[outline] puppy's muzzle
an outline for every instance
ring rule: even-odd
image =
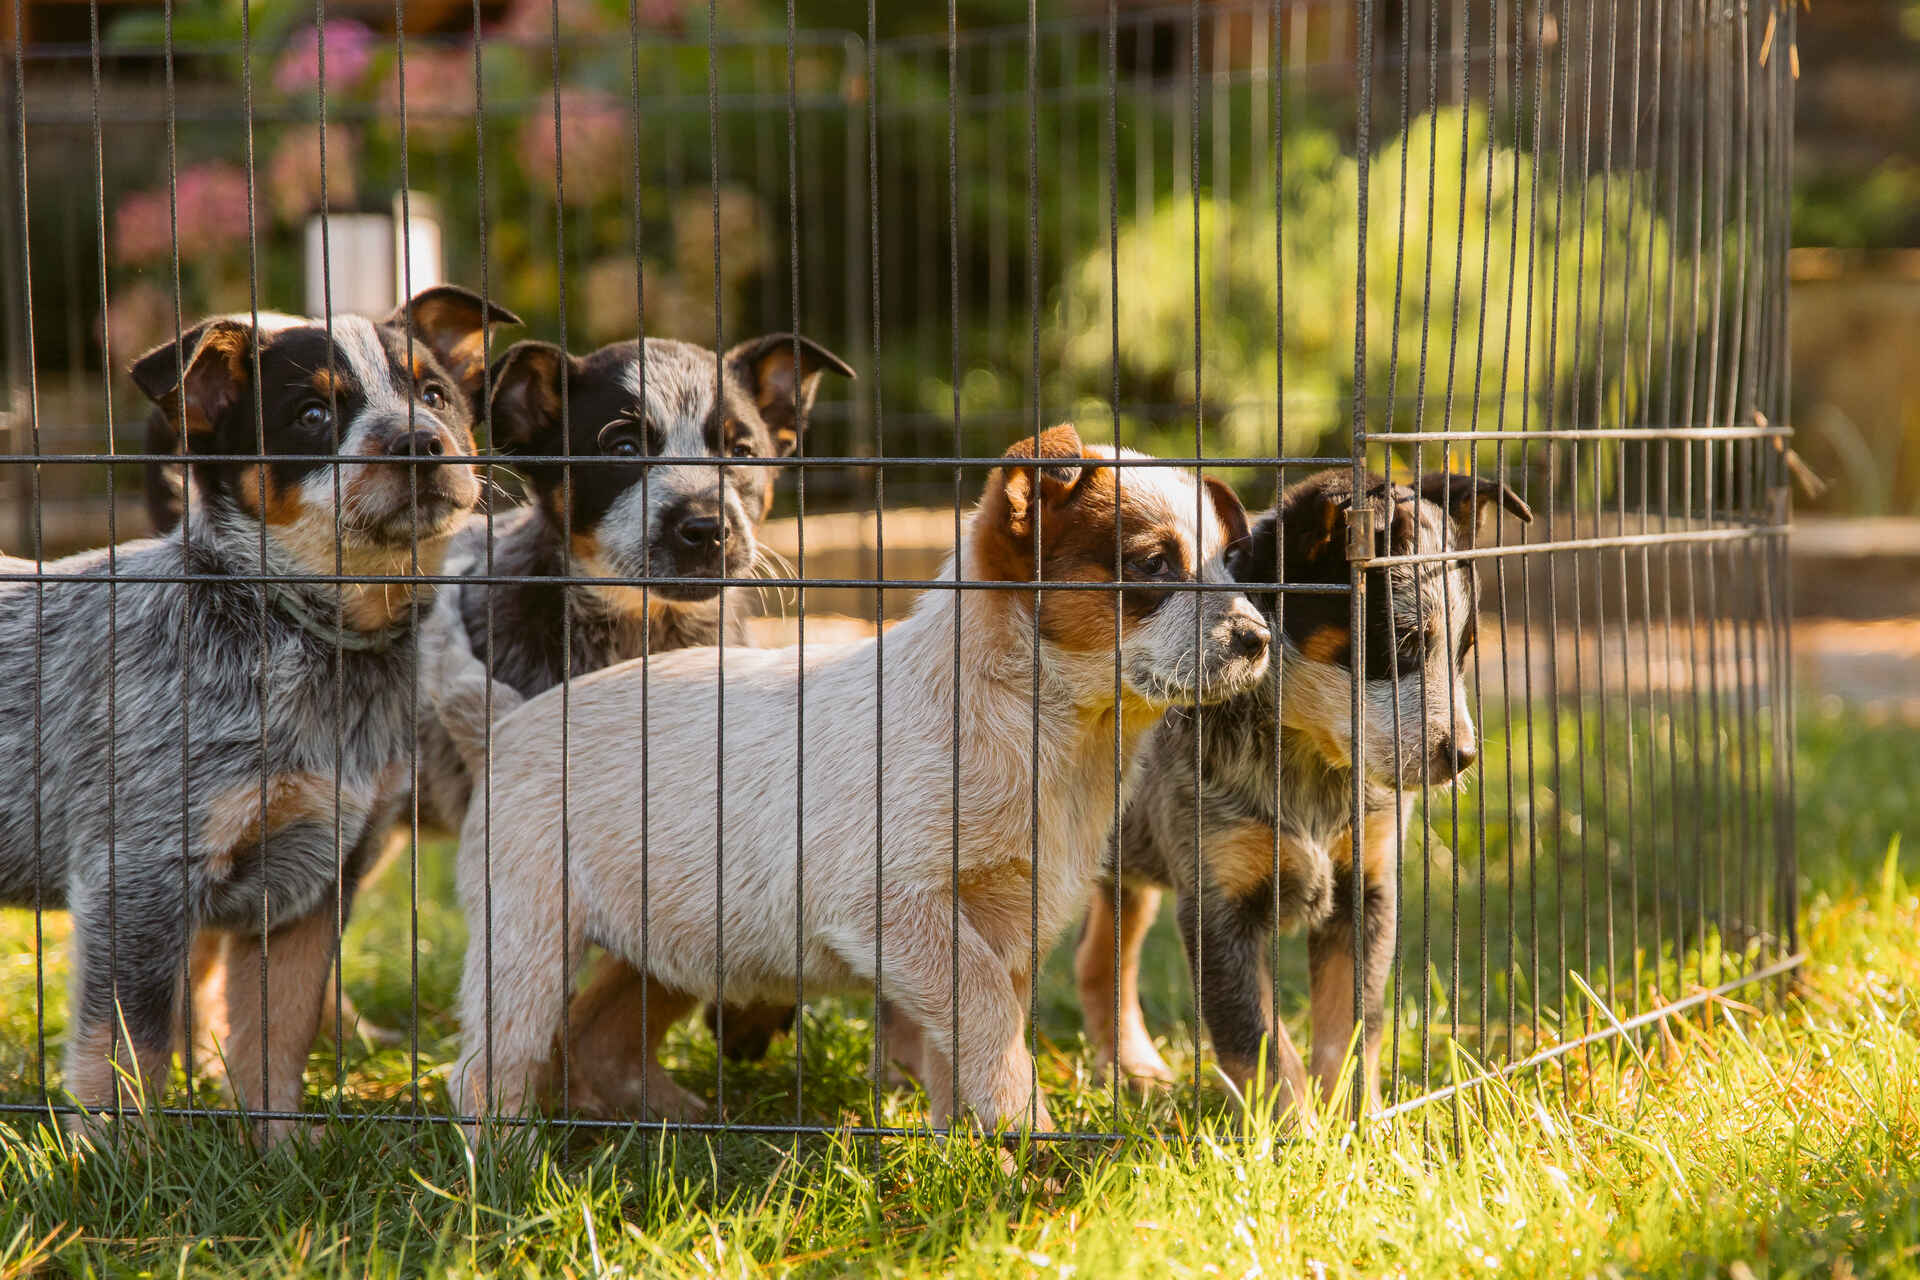
[[[1426,762],[1426,781],[1437,784],[1451,781],[1471,768],[1478,759],[1478,745],[1471,730],[1462,726],[1457,736],[1452,734],[1440,735],[1430,742]]]
[[[397,414],[374,425],[360,451],[365,456],[409,460],[413,465],[382,464],[364,469],[370,473],[355,482],[356,506],[376,523],[392,523],[405,519],[410,529],[416,512],[434,525],[472,506],[478,497],[478,485],[469,457],[470,451],[451,430],[427,414],[417,414],[411,419]],[[374,532],[383,536],[398,536],[398,530],[381,527]]]
[[[1255,663],[1264,661],[1268,653],[1271,640],[1271,632],[1263,622],[1256,618],[1237,618],[1231,620],[1226,645],[1229,654],[1233,659]]]

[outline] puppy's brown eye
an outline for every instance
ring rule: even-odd
[[[299,417],[299,423],[305,429],[312,431],[320,431],[328,429],[332,422],[332,413],[330,407],[323,403],[315,402],[303,407]]]
[[[754,456],[755,451],[750,441],[741,440],[734,443],[730,450],[730,456],[737,458],[744,458]]]
[[[1169,559],[1162,553],[1156,553],[1149,556],[1137,557],[1128,562],[1127,569],[1132,576],[1147,579],[1158,579],[1172,576],[1173,572]]]
[[[622,457],[636,457],[640,455],[640,447],[637,441],[624,437],[609,442],[605,447],[604,451],[611,456]]]
[[[449,401],[444,389],[437,384],[429,383],[422,387],[420,392],[423,403],[431,409],[439,410],[445,407]]]

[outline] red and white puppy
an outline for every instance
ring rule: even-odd
[[[918,1058],[938,1123],[949,1119],[957,975],[959,1103],[986,1125],[1052,1127],[1022,1036],[1030,963],[1077,913],[1104,854],[1114,813],[1114,736],[1126,760],[1168,706],[1232,697],[1265,675],[1270,634],[1257,611],[1234,589],[1194,590],[1199,581],[1227,583],[1216,553],[1246,532],[1245,514],[1227,486],[1172,467],[1111,467],[1112,449],[1086,447],[1070,425],[1015,444],[991,475],[945,579],[1048,584],[1048,591],[932,588],[884,639],[884,679],[875,640],[806,650],[804,742],[800,739],[798,650],[689,649],[613,667],[573,682],[569,699],[568,912],[561,911],[562,700],[550,691],[495,724],[493,759],[514,764],[493,779],[492,834],[470,813],[459,857],[459,887],[471,930],[459,1003],[465,1041],[451,1091],[456,1106],[474,1113],[518,1111],[549,1089],[550,1053],[566,999],[566,961],[591,941],[624,958],[657,983],[645,1066],[651,1111],[687,1115],[698,1107],[656,1064],[658,1033],[703,999],[783,1001],[796,992],[872,991],[877,956],[887,1001],[919,1032]],[[954,772],[958,771],[959,849],[952,849]]]

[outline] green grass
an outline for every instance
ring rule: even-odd
[[[987,1143],[535,1133],[474,1152],[444,1126],[341,1124],[316,1141],[257,1153],[228,1122],[175,1122],[76,1151],[33,1120],[0,1121],[0,1278],[42,1270],[167,1274],[685,1274],[781,1272],[923,1274],[1716,1274],[1741,1263],[1755,1275],[1920,1274],[1920,887],[1920,868],[1890,852],[1901,831],[1920,837],[1920,731],[1810,707],[1802,717],[1798,766],[1801,937],[1813,960],[1786,996],[1743,992],[1650,1035],[1358,1134],[1334,1125],[1312,1139],[1284,1139],[1259,1120],[1242,1127],[1215,1089],[1123,1108],[1091,1073],[1057,980],[1041,1009],[1041,1067],[1057,1112],[1139,1133],[1121,1144],[1064,1153],[1039,1175],[1010,1171]],[[449,1008],[462,940],[441,850],[425,850],[419,866],[419,1085],[433,1110],[453,1043]],[[348,937],[350,989],[370,1018],[405,1027],[413,1014],[409,865],[390,867]],[[801,1043],[806,1119],[867,1119],[867,1010],[851,1000],[813,1009]],[[1504,784],[1494,772],[1463,798],[1462,838],[1436,817],[1463,872],[1463,967],[1476,953],[1481,870],[1497,939],[1505,917]],[[0,916],[0,1086],[18,1098],[35,1077],[35,977],[30,916]],[[729,1112],[753,1120],[793,1117],[793,1049],[783,1043],[765,1064],[726,1073]],[[1177,959],[1156,935],[1147,1013],[1180,1068],[1191,1072],[1191,1015]],[[348,1045],[341,1059],[349,1095],[412,1107],[412,1049]],[[1612,998],[1622,1013],[1698,981],[1692,956],[1685,965],[1622,965]],[[677,1033],[669,1055],[682,1079],[713,1092],[712,1042],[698,1029]],[[1535,826],[1599,831],[1593,776]],[[65,975],[53,945],[45,952],[49,1044],[59,1046]],[[1578,869],[1614,885],[1625,865],[1597,838]],[[1441,1073],[1451,1054],[1420,997],[1400,1002],[1436,1032],[1423,1042]],[[311,1063],[317,1101],[331,1096],[336,1059],[323,1047]],[[882,1097],[882,1120],[912,1122],[917,1101],[903,1091]],[[1504,1020],[1504,941],[1487,978]],[[1443,965],[1429,1008],[1445,1008],[1453,981]],[[1561,887],[1568,868],[1558,851],[1539,870]],[[1417,955],[1418,919],[1410,913],[1402,959]],[[1576,988],[1565,1008],[1603,1017]],[[1489,804],[1489,836],[1478,837],[1479,802]],[[65,934],[64,918],[48,918],[49,943]]]

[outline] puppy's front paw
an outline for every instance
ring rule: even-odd
[[[645,1109],[650,1118],[670,1123],[689,1123],[701,1121],[707,1117],[710,1108],[706,1102],[674,1081],[665,1070],[656,1064],[647,1071],[647,1092]],[[636,1111],[638,1107],[638,1097],[633,1100]]]
[[[1169,1088],[1175,1083],[1176,1077],[1153,1043],[1144,1033],[1123,1039],[1116,1053],[1115,1066],[1123,1080],[1145,1094]]]

